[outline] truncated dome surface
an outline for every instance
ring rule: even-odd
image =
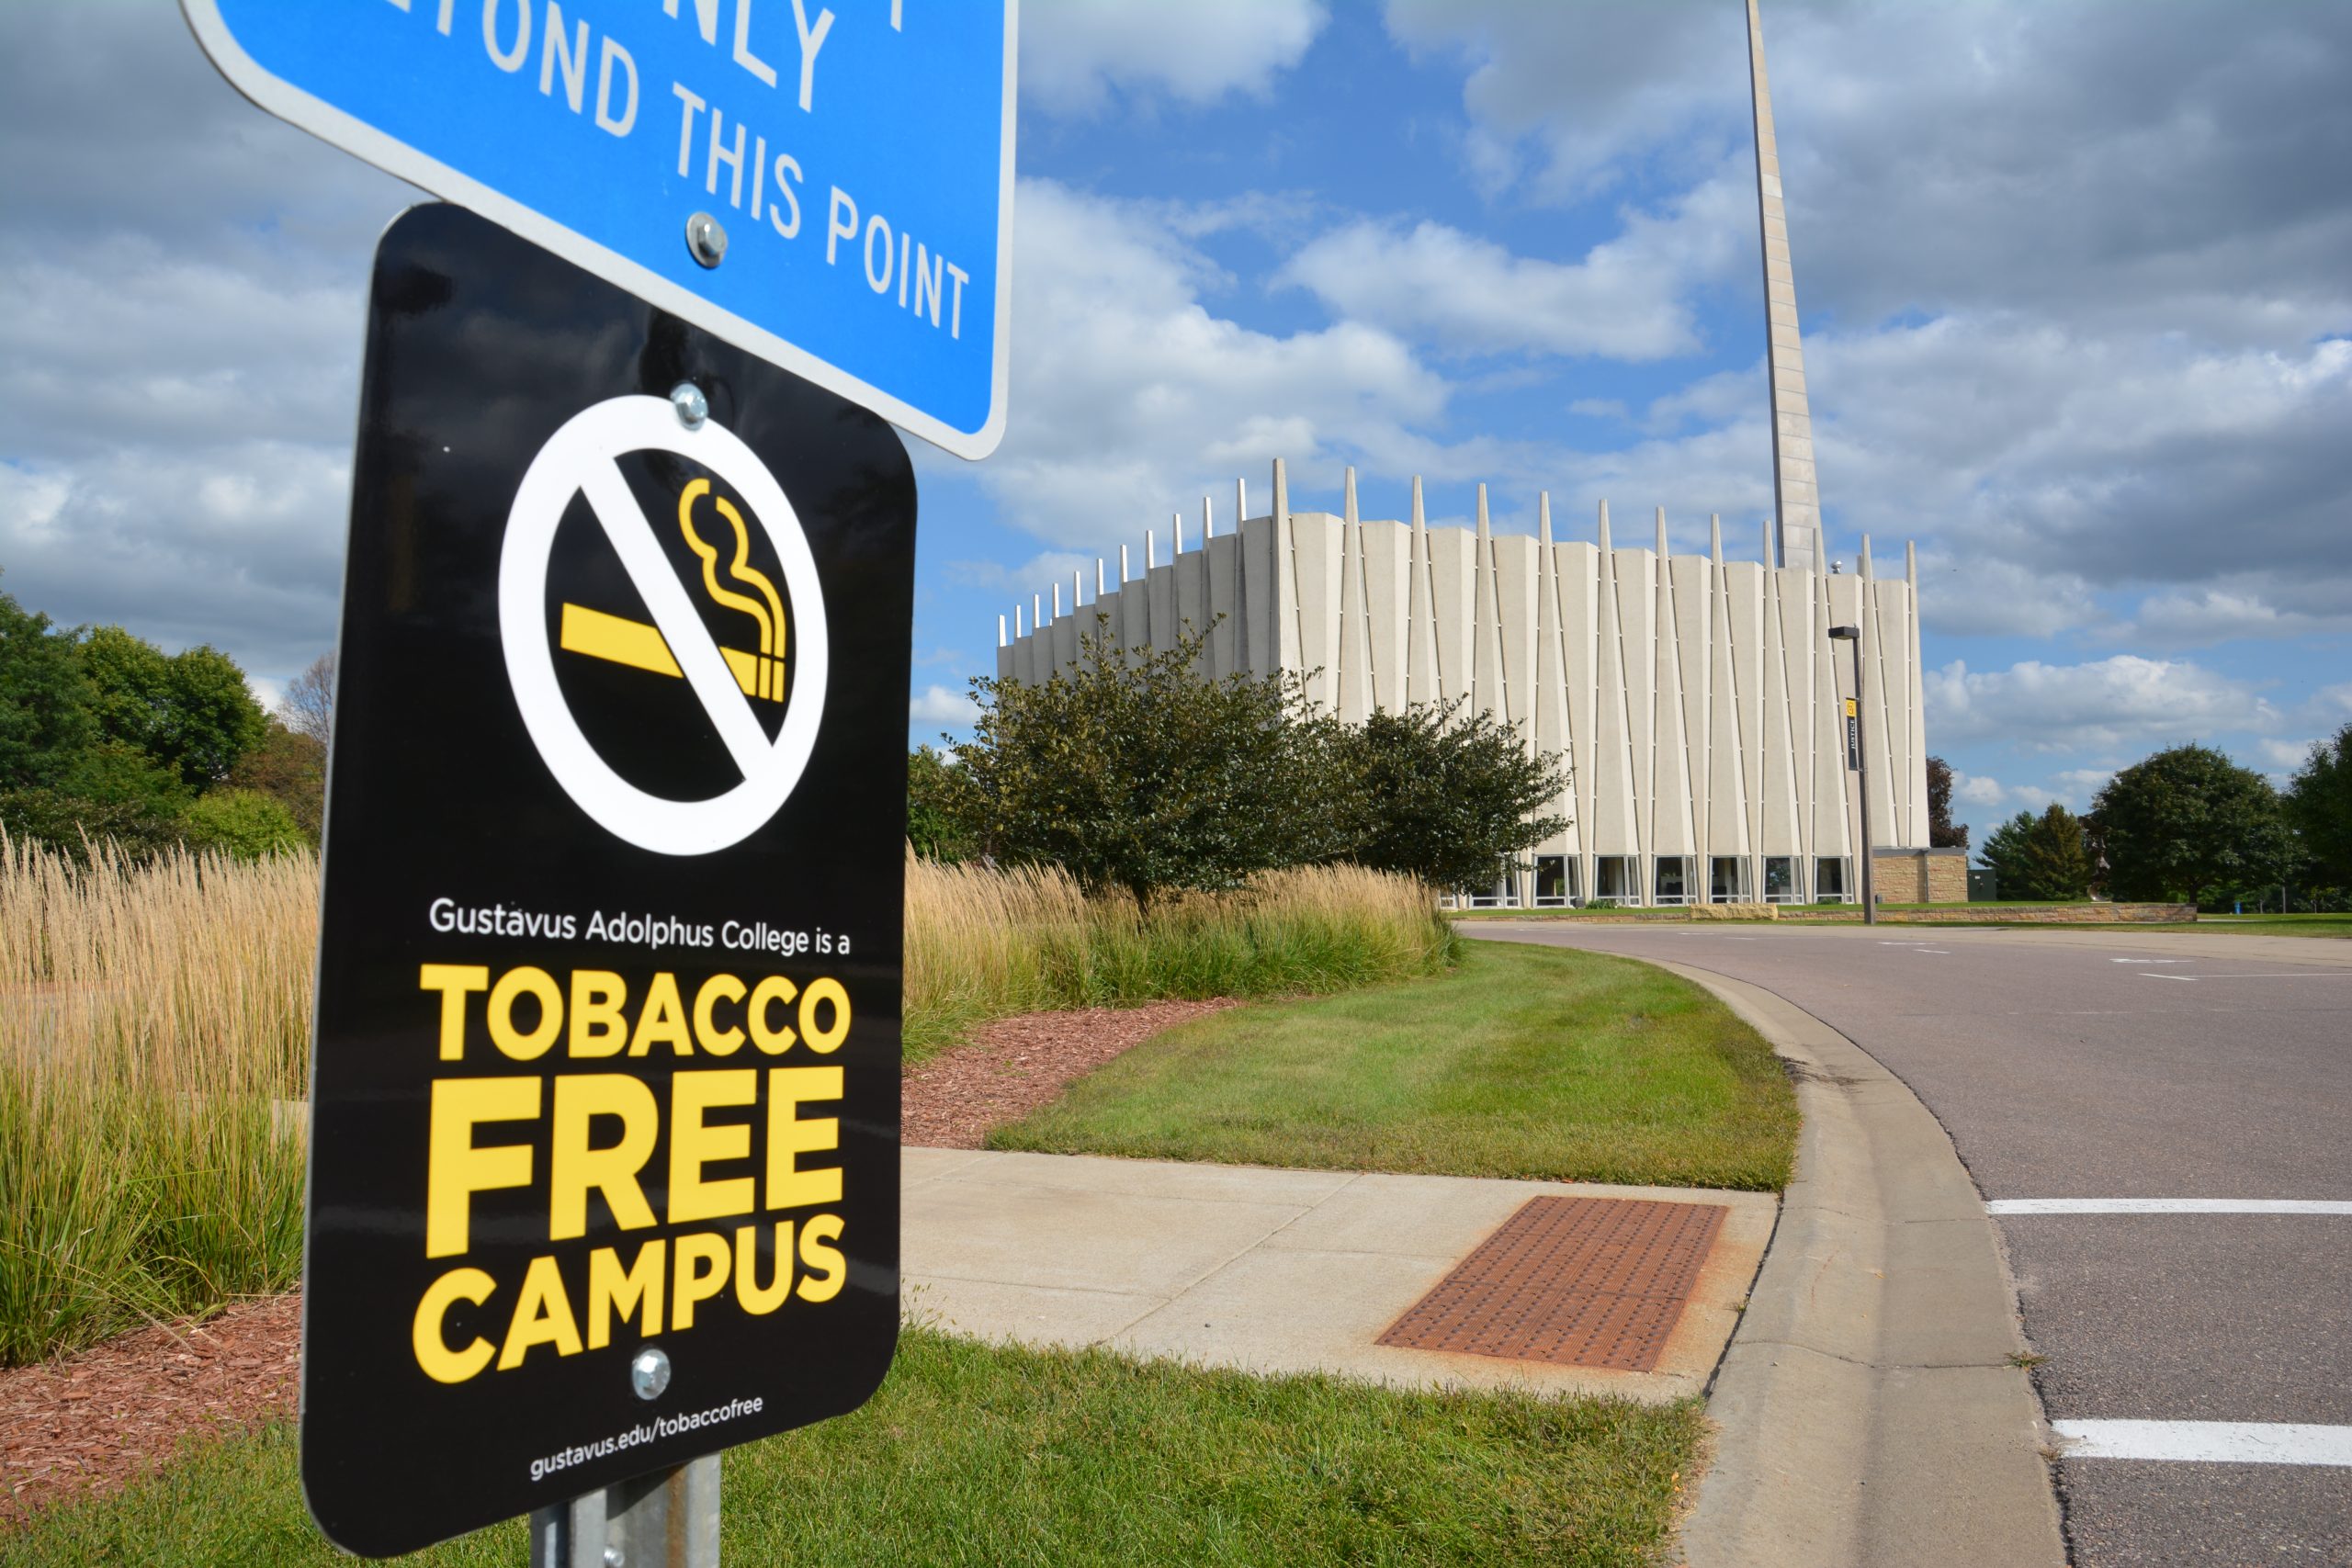
[[[1382,1346],[1639,1371],[1653,1371],[1679,1318],[1727,1212],[1722,1205],[1541,1196],[1524,1204],[1378,1339]]]

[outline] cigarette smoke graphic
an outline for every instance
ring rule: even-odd
[[[679,504],[678,522],[686,543],[702,561],[704,587],[715,602],[751,616],[760,628],[760,653],[755,696],[781,700],[783,692],[786,621],[780,595],[770,579],[749,563],[749,532],[738,510],[724,497],[713,497],[714,505],[733,534],[733,551],[726,570],[731,578],[758,591],[758,599],[722,586],[718,576],[718,549],[701,538],[691,517],[695,502],[712,490],[708,479],[696,479],[684,487]]]

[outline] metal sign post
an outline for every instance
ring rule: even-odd
[[[530,1518],[530,1568],[719,1568],[720,1456],[711,1455],[683,1466],[645,1476],[561,1504],[535,1510]]]
[[[1861,690],[1860,628],[1857,626],[1832,626],[1828,630],[1829,638],[1851,644],[1855,694],[1844,704],[1849,769],[1857,774],[1860,838],[1860,889],[1866,925],[1876,925],[1878,917],[1874,890],[1874,856],[1870,814],[1869,780],[1861,740],[1859,707]]]
[[[957,0],[949,4],[600,0],[561,5],[438,1],[181,0],[196,38],[223,74],[256,105],[422,188],[465,206],[676,317],[854,401],[961,457],[984,457],[1000,442],[1005,420],[1017,28],[1015,0]]]
[[[908,453],[889,425],[458,208],[433,205],[403,214],[380,241],[370,301],[329,784],[312,1079],[300,1433],[304,1493],[322,1530],[348,1551],[387,1556],[530,1513],[536,1562],[570,1568],[711,1568],[717,1560],[719,1450],[856,1409],[885,1377],[899,1334],[899,1109],[905,758],[915,495]]]

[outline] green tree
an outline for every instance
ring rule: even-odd
[[[1340,753],[1339,726],[1310,708],[1296,673],[1204,679],[1195,672],[1205,637],[1188,632],[1172,649],[1137,650],[1119,647],[1099,616],[1097,632],[1080,638],[1080,658],[1044,684],[980,677],[970,683],[981,709],[970,740],[956,747],[955,811],[978,849],[1008,861],[1060,863],[1091,890],[1125,889],[1143,906],[1165,891],[1227,888],[1259,870],[1334,858],[1346,850],[1359,814]]]
[[[209,792],[187,807],[184,818],[187,841],[198,847],[220,850],[245,860],[302,848],[311,840],[283,804],[258,791],[226,786]]]
[[[1943,759],[1930,755],[1925,765],[1931,847],[1968,849],[1971,832],[1966,825],[1954,823],[1951,818],[1951,805],[1953,782],[1952,771]]]
[[[1989,829],[1975,854],[1979,863],[1995,873],[1996,893],[2004,898],[2027,897],[2012,886],[2022,882],[2025,841],[2034,824],[2032,813],[2024,811]]]
[[[255,791],[279,803],[314,844],[322,828],[325,750],[323,743],[272,716],[263,741],[241,759],[224,782],[229,788]]]
[[[96,695],[84,670],[73,633],[56,630],[47,615],[25,612],[13,596],[0,592],[0,792],[53,786],[98,732],[92,710]]]
[[[2085,898],[2091,889],[2094,867],[2081,818],[2053,801],[2040,817],[2022,811],[1988,835],[1979,859],[1996,872],[1998,895],[2005,898],[2059,901]]]
[[[1504,860],[1564,830],[1567,818],[1539,814],[1557,801],[1566,786],[1558,757],[1533,753],[1517,728],[1485,712],[1464,720],[1458,701],[1374,714],[1364,724],[1343,732],[1340,753],[1355,784],[1361,815],[1348,857],[1372,869],[1413,874],[1440,888],[1458,888],[1490,883]]]
[[[909,755],[908,839],[915,852],[930,860],[953,863],[970,857],[971,840],[956,810],[954,768],[945,756],[929,745],[922,745]]]
[[[138,749],[198,792],[225,777],[244,754],[261,743],[266,733],[266,717],[233,660],[205,644],[171,656],[119,626],[100,626],[85,634],[81,647],[83,665],[96,692],[94,710],[103,738]]]
[[[2262,775],[2238,766],[2216,750],[2191,743],[2159,752],[2119,773],[2100,792],[2092,807],[2109,866],[2109,886],[2115,898],[2129,900],[2180,899],[2205,903],[2238,889],[2275,884],[2289,866],[2294,850],[2276,791]]]
[[[2352,723],[2346,723],[2332,739],[2316,742],[2291,783],[2284,802],[2288,818],[2299,836],[2311,879],[2337,890],[2352,889]]]

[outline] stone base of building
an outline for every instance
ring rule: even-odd
[[[1881,901],[1887,904],[1962,904],[1968,901],[1967,851],[1961,849],[1910,849],[1882,846],[1874,850],[1872,859],[1875,890]]]

